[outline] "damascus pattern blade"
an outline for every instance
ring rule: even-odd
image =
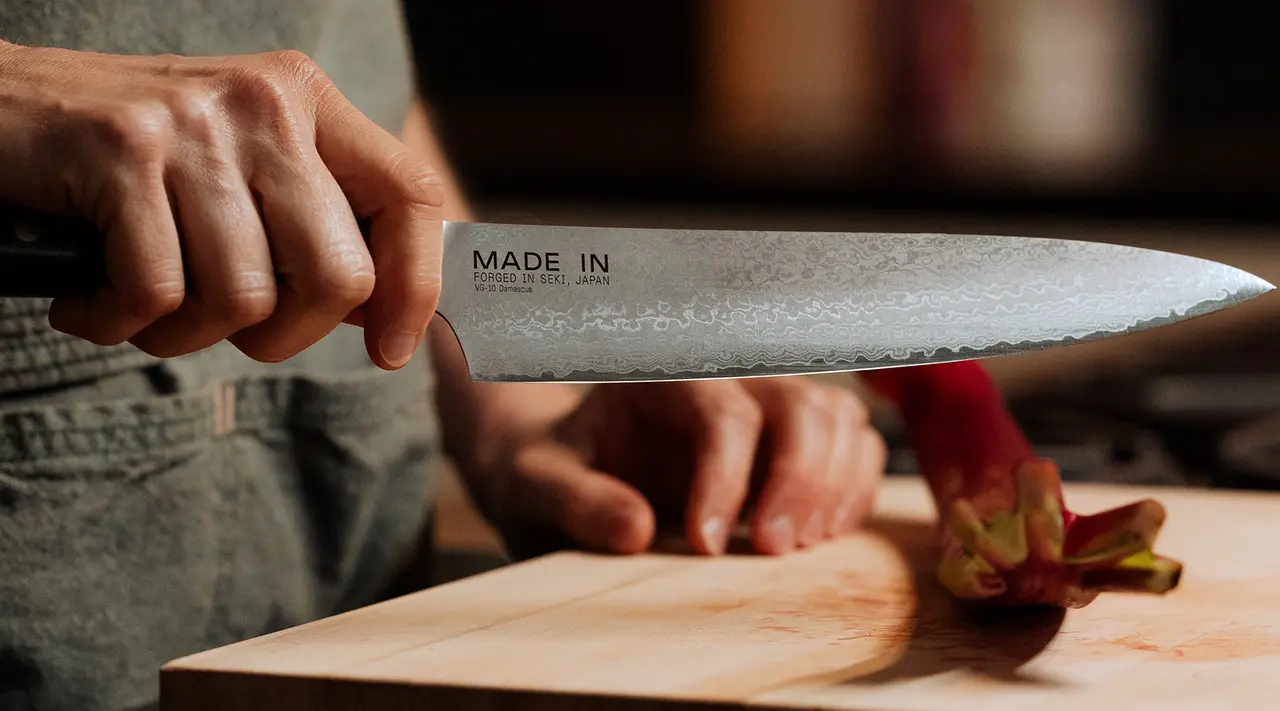
[[[473,379],[485,381],[639,381],[825,373],[991,357],[1131,333],[1216,311],[1270,291],[1274,286],[1248,272],[1212,261],[1148,249],[1061,239],[971,235],[681,230],[460,223],[445,224],[444,288],[438,310],[452,327],[464,351]]]

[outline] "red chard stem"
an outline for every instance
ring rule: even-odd
[[[864,381],[899,408],[922,475],[929,485],[940,519],[942,553],[937,577],[957,598],[1003,605],[1055,605],[1075,608],[1088,604],[1102,591],[1164,593],[1177,586],[1183,570],[1179,563],[1151,552],[1166,515],[1162,506],[1152,499],[1081,517],[1065,508],[1059,469],[1053,461],[1036,457],[1033,448],[1007,408],[1002,392],[977,360],[950,363],[864,371]]]

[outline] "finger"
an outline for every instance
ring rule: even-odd
[[[847,404],[837,408],[832,439],[828,471],[822,486],[824,492],[819,507],[822,528],[812,537],[828,539],[840,533],[838,518],[842,508],[852,496],[852,490],[857,483],[860,463],[861,430],[852,405]]]
[[[144,351],[163,358],[201,350],[269,317],[275,308],[277,295],[275,277],[265,231],[256,206],[240,171],[212,152],[201,163],[174,171],[170,184],[180,222],[189,284],[182,307],[145,328],[130,341]]]
[[[841,535],[859,527],[874,505],[876,491],[883,474],[888,455],[887,447],[880,433],[871,425],[869,411],[861,399],[851,394],[842,399],[840,427],[847,435],[847,447],[839,458],[830,498],[835,504],[827,524],[827,535]]]
[[[739,384],[731,382],[696,382],[674,386],[685,393],[675,412],[683,412],[691,428],[694,447],[694,469],[686,515],[686,534],[693,549],[701,554],[718,555],[726,550],[733,525],[737,520],[748,493],[753,465],[763,426],[761,407]]]
[[[52,302],[48,318],[52,328],[103,346],[124,343],[153,321],[180,307],[185,293],[183,262],[175,221],[161,174],[157,171],[135,171],[104,190],[104,204],[111,206],[95,219],[103,231],[108,284],[92,295],[59,297]]]
[[[858,431],[856,438],[854,472],[851,480],[847,485],[833,518],[832,527],[834,535],[842,535],[861,527],[873,510],[879,485],[883,478],[888,452],[887,447],[880,433],[871,427],[864,427]]]
[[[887,453],[882,437],[871,425],[869,411],[861,399],[851,392],[840,392],[837,406],[837,434],[833,447],[833,463],[826,496],[831,505],[826,511],[824,537],[839,535],[859,525],[868,496],[872,494],[882,472]]]
[[[352,311],[342,322],[357,327],[363,328],[365,324],[365,308],[363,304]]]
[[[811,541],[825,526],[822,515],[826,490],[825,481],[832,465],[832,439],[837,436],[837,413],[833,398],[826,388],[817,387],[806,381],[777,379],[772,382],[762,382],[752,385],[764,409],[770,457],[764,464],[767,473],[752,527],[753,544],[762,552],[780,554]]]
[[[441,281],[440,272],[442,256],[443,183],[434,170],[409,149],[339,96],[334,90],[317,112],[316,147],[359,219],[369,221],[368,243],[378,277],[364,314],[366,346],[371,358],[383,368],[398,368],[408,361],[433,315],[438,301]]]
[[[546,526],[565,533],[577,544],[587,549],[607,553],[629,554],[646,550],[653,539],[656,524],[652,509],[642,495],[624,482],[588,467],[568,448],[558,445],[545,445],[532,448],[518,455],[515,469],[520,473],[511,482],[505,497],[506,507],[502,512],[502,519],[534,526]]]
[[[374,266],[355,219],[341,191],[316,155],[262,165],[249,180],[260,199],[278,284],[277,304],[270,318],[242,330],[228,340],[254,359],[270,362],[285,360],[325,337],[367,299],[374,288]]]

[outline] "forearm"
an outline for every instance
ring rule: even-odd
[[[436,382],[436,403],[439,413],[446,453],[456,461],[466,476],[472,477],[489,470],[494,459],[502,456],[495,443],[511,438],[483,435],[496,433],[509,434],[530,429],[566,413],[576,405],[580,396],[573,388],[565,385],[540,384],[476,383],[471,380],[463,354],[452,332],[442,319],[435,318],[426,333]],[[431,127],[429,118],[422,101],[415,101],[410,110],[402,135],[405,144],[423,155],[437,170],[446,185],[445,220],[469,221],[474,219],[471,207]]]

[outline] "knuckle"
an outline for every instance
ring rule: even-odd
[[[277,303],[277,292],[274,284],[268,275],[243,275],[237,283],[225,290],[218,292],[217,301],[211,305],[213,311],[235,328],[243,328],[264,321],[273,313]]]
[[[283,363],[295,354],[277,347],[271,348],[248,347],[239,349],[247,356],[256,362],[267,364],[272,364]]]
[[[751,429],[758,429],[763,425],[764,417],[763,409],[756,401],[740,389],[732,387],[720,387],[707,391],[698,407],[698,412],[705,423],[712,426],[734,426]]]
[[[277,84],[291,87],[302,95],[316,102],[329,94],[334,87],[333,83],[319,64],[309,55],[294,48],[267,53],[265,65],[270,76],[277,79]]]
[[[235,334],[227,339],[230,343],[251,360],[262,363],[282,363],[291,357],[296,353],[283,345],[276,338],[265,337],[261,334],[256,334],[251,338],[247,338],[242,334]]]
[[[285,362],[296,354],[294,350],[271,349],[266,349],[251,357],[258,362],[270,364],[276,364]]]
[[[371,266],[363,263],[356,265],[351,264],[357,259],[336,260],[333,267],[321,270],[316,281],[315,288],[319,299],[325,303],[346,308],[353,308],[365,302],[372,294],[375,283],[375,276]]]
[[[785,482],[788,498],[794,501],[809,501],[818,496],[823,488],[824,477],[823,472],[814,467],[804,465],[798,461],[790,460],[783,460],[776,463],[774,473],[781,481]]]
[[[116,157],[131,163],[160,163],[165,139],[168,133],[169,123],[166,109],[158,102],[127,102],[105,108],[91,110],[89,119],[98,142]]]
[[[276,73],[258,66],[237,68],[228,79],[225,100],[236,115],[256,125],[269,127],[279,130],[286,130],[292,125],[290,96],[288,86]]]
[[[442,206],[445,200],[444,182],[435,168],[409,151],[405,150],[395,154],[388,163],[388,172],[398,196],[406,202],[416,203],[438,207]]]
[[[798,382],[786,385],[781,397],[791,411],[809,419],[816,425],[829,429],[834,427],[841,413],[840,393],[833,388],[819,386],[806,382]]]
[[[791,396],[796,405],[810,410],[832,416],[838,408],[839,400],[839,393],[832,388],[817,386],[810,383],[798,383],[791,389]]]
[[[424,318],[430,315],[438,301],[441,289],[441,282],[439,278],[422,275],[415,273],[398,301],[404,310],[416,314],[422,314]]]
[[[173,358],[193,352],[201,348],[205,345],[198,336],[194,336],[190,334],[176,334],[170,329],[155,330],[154,324],[128,340],[132,345],[147,354],[157,358]]]
[[[216,100],[204,87],[194,81],[184,81],[166,90],[164,102],[175,126],[185,136],[206,143],[212,143],[216,137],[219,114]]]
[[[870,422],[870,413],[865,403],[856,393],[842,389],[838,391],[836,405],[845,420],[855,427],[861,428],[867,426]]]
[[[74,334],[99,347],[111,347],[125,343],[129,337],[128,332],[116,326],[87,326],[82,332]],[[151,353],[147,354],[156,355]]]
[[[309,55],[302,51],[294,49],[284,49],[268,53],[268,65],[287,77],[297,80],[304,84],[325,76],[324,72],[316,61]]]
[[[185,295],[185,285],[181,279],[157,279],[153,280],[145,280],[128,291],[127,301],[134,315],[144,319],[153,320],[177,310],[183,302]]]

